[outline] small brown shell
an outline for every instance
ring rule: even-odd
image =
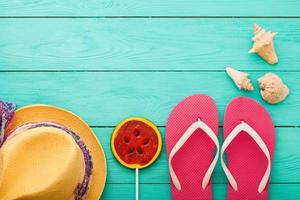
[[[289,88],[284,84],[280,78],[280,77],[275,74],[271,73],[267,73],[262,77],[258,79],[259,85],[259,86],[261,90],[260,92],[263,99],[267,102],[271,104],[275,104],[279,103],[285,99],[289,94]]]

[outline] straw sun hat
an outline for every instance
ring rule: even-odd
[[[7,128],[4,142],[0,149],[0,199],[5,200],[97,200],[100,198],[105,184],[106,176],[106,165],[105,156],[102,148],[95,135],[88,125],[77,116],[70,112],[59,108],[45,105],[32,105],[20,109],[16,111],[12,122]],[[2,125],[4,119],[2,114]]]

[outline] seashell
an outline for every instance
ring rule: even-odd
[[[258,79],[259,85],[259,86],[261,90],[260,92],[263,99],[267,102],[271,104],[276,104],[284,100],[289,94],[289,89],[282,81],[280,77],[275,74],[271,73],[267,73],[262,77]]]
[[[277,33],[278,32],[275,32],[267,31],[258,25],[256,24],[254,24],[254,36],[252,39],[254,43],[252,48],[247,52],[250,53],[256,53],[270,64],[274,64],[278,62],[278,59],[275,50],[274,46],[273,39]]]
[[[251,91],[254,89],[252,84],[251,83],[250,79],[248,78],[248,74],[244,72],[241,72],[232,68],[228,67],[227,66],[226,71],[227,73],[235,83],[239,89]]]

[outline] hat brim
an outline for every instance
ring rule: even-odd
[[[93,167],[93,172],[91,176],[91,181],[89,189],[87,193],[86,200],[91,200],[100,199],[104,188],[107,174],[106,163],[105,155],[101,145],[98,140],[96,136],[90,127],[79,117],[71,112],[57,107],[46,105],[36,104],[38,105],[32,105],[20,108],[21,109],[16,110],[15,115],[13,120],[9,126],[7,131],[8,133],[20,126],[27,123],[36,122],[52,122],[60,124],[73,131],[79,136],[86,145],[89,150],[92,157]]]

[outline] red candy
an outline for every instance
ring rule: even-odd
[[[153,158],[157,152],[158,148],[159,140],[157,132],[150,126],[142,121],[136,120],[131,120],[124,123],[119,129],[116,133],[113,143],[116,152],[121,160],[127,164],[137,164],[142,166],[148,164]]]

